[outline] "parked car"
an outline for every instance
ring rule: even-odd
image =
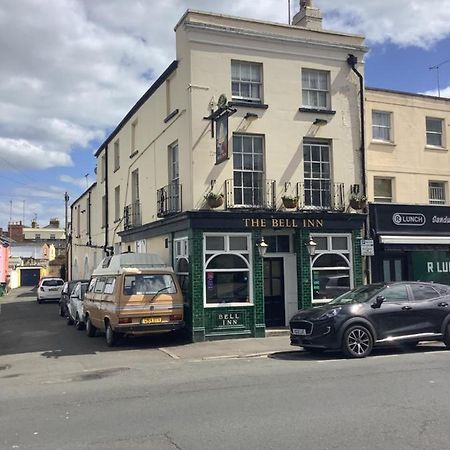
[[[78,281],[75,286],[69,298],[69,301],[67,305],[67,324],[71,325],[75,323],[76,328],[79,330],[83,329],[85,325],[85,318],[84,307],[83,303],[85,295],[89,282],[87,281]]]
[[[311,352],[318,352],[328,349],[341,349],[347,357],[360,358],[370,355],[373,346],[387,344],[402,344],[413,347],[421,341],[440,340],[450,349],[450,287],[445,285],[421,282],[396,282],[387,284],[379,283],[359,287],[341,295],[325,305],[299,311],[290,319],[290,333],[291,345],[300,346]]]
[[[37,292],[37,300],[39,304],[46,300],[56,300],[60,299],[63,285],[64,283],[63,279],[54,277],[45,277],[40,280],[38,285]]]
[[[71,293],[79,281],[80,282],[84,282],[88,284],[89,280],[72,280],[70,281],[66,281],[63,286],[61,296],[59,302],[59,315],[66,318],[67,316],[67,306],[69,302]]]

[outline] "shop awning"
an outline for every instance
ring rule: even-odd
[[[414,236],[400,235],[379,235],[379,242],[383,244],[423,244],[428,245],[432,244],[443,245],[450,245],[450,236],[422,236],[418,235]]]

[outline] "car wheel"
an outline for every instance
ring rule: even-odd
[[[43,303],[41,302],[43,301],[39,298],[37,298],[38,305],[39,304]]]
[[[112,347],[117,344],[118,338],[118,333],[114,332],[109,322],[106,325],[105,332],[106,338],[106,342],[108,346],[108,347]]]
[[[86,321],[86,333],[88,337],[94,337],[96,334],[97,329],[92,323],[89,316],[87,316]]]
[[[77,312],[75,322],[75,326],[77,330],[82,330],[83,328],[83,322],[80,321],[78,313]]]
[[[449,348],[450,350],[450,322],[448,325],[447,323],[446,329],[443,340],[448,350]]]
[[[69,326],[74,324],[74,321],[70,315],[70,314],[68,311],[66,318],[66,322],[68,326],[69,324]]]
[[[349,327],[345,332],[343,337],[342,348],[343,351],[346,356],[352,358],[363,358],[367,356],[371,353],[373,346],[373,339],[371,334],[369,330],[365,327],[361,325],[355,325]]]

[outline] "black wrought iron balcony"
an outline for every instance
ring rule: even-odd
[[[333,183],[329,181],[317,179],[310,179],[303,182],[297,183],[297,195],[299,199],[299,209],[328,210],[332,210],[341,211],[345,209],[344,190],[344,183]]]
[[[182,210],[182,185],[177,182],[173,182],[157,190],[157,217],[163,217],[183,211]]]
[[[253,208],[276,209],[276,184],[275,180],[258,180],[254,173],[241,173],[242,178],[238,180],[243,182],[238,184],[231,179],[225,180],[225,202],[226,208]],[[246,179],[247,174],[249,179],[247,181]]]
[[[139,200],[132,203],[124,208],[124,230],[139,226],[142,224],[141,213],[141,206]]]

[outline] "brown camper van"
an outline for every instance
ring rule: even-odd
[[[98,329],[105,332],[107,345],[112,347],[117,341],[118,337],[126,335],[139,335],[152,333],[173,331],[184,327],[183,308],[183,299],[181,291],[172,268],[164,264],[160,257],[154,254],[143,254],[126,253],[105,258],[93,273],[84,301],[86,332],[88,336],[93,337]]]

